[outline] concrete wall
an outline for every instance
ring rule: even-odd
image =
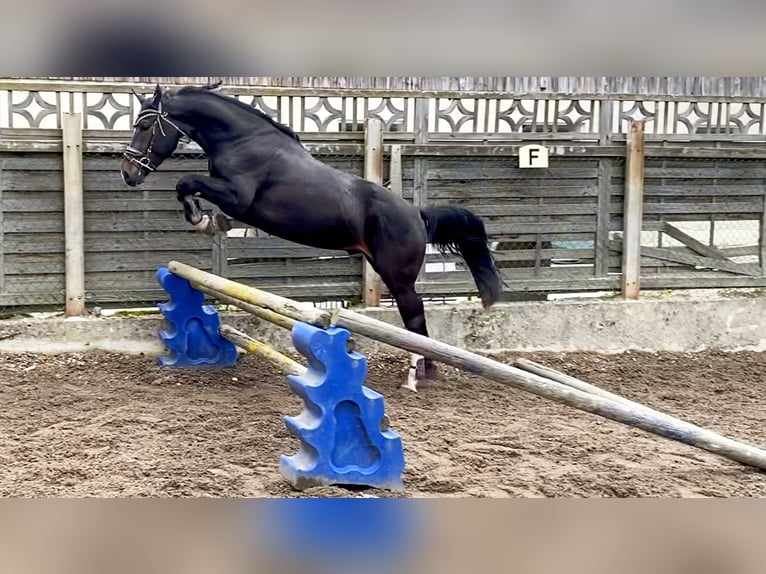
[[[587,299],[499,304],[487,313],[473,305],[437,306],[428,308],[428,319],[432,336],[445,342],[475,351],[586,351],[614,353],[630,350],[659,351],[696,351],[708,349],[766,351],[766,298],[752,294],[748,296],[646,298],[638,301]],[[164,323],[161,316],[152,317],[67,319],[19,319],[0,321],[0,352],[80,352],[90,350],[159,354],[164,351],[155,334]],[[249,315],[237,313],[225,316],[224,321],[282,349],[291,348],[289,332],[262,322]],[[369,309],[365,314],[400,325],[396,309]],[[383,350],[383,345],[358,337],[360,351]]]

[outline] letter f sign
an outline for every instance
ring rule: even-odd
[[[519,168],[548,168],[548,149],[542,145],[534,144],[530,144],[520,148],[519,153]]]

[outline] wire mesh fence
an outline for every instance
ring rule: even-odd
[[[12,153],[3,155],[0,176],[0,313],[6,313],[16,308],[26,309],[44,307],[59,307],[63,305],[65,284],[64,267],[65,240],[64,227],[63,183],[61,178],[62,160],[55,154],[34,154]]]
[[[730,275],[761,276],[763,235],[764,202],[766,186],[766,164],[761,160],[722,158],[709,159],[697,158],[670,159],[666,158],[649,158],[646,163],[644,191],[642,253],[646,260],[645,267],[655,273],[701,272],[720,271]]]

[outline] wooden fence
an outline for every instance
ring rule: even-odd
[[[621,290],[624,264],[632,265],[643,289],[765,286],[766,162],[763,105],[760,101],[702,99],[687,111],[673,98],[638,104],[595,97],[575,104],[563,98],[541,97],[506,105],[497,96],[473,95],[474,105],[453,94],[407,98],[404,105],[392,94],[315,95],[267,88],[275,118],[289,116],[311,152],[334,167],[362,176],[365,172],[365,135],[358,122],[376,118],[384,124],[382,156],[382,181],[416,205],[464,205],[484,217],[497,260],[512,293]],[[304,247],[262,234],[209,238],[190,230],[175,199],[174,186],[181,172],[206,172],[206,162],[197,148],[183,148],[139,189],[126,188],[119,176],[120,155],[130,132],[114,128],[136,111],[130,105],[106,111],[107,98],[92,86],[50,85],[36,93],[29,84],[6,84],[7,107],[0,130],[0,308],[63,307],[66,295],[66,265],[62,137],[61,120],[82,98],[82,166],[85,300],[90,306],[151,304],[163,296],[154,276],[158,267],[173,259],[292,298],[313,301],[362,299],[363,261],[358,257]],[[430,253],[418,289],[425,297],[473,296],[475,287],[461,260]],[[635,191],[625,181],[629,129],[637,119],[645,129],[641,142],[642,181]],[[548,169],[519,169],[519,146],[535,142],[545,144],[551,152]],[[631,215],[640,233],[626,235],[626,189],[640,194],[640,212]],[[343,112],[335,129],[317,110],[329,106]],[[255,104],[267,102],[255,87],[239,90]],[[131,86],[106,86],[122,95]],[[630,244],[641,257],[630,261]],[[495,129],[510,124],[511,132]]]

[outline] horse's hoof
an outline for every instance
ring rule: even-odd
[[[203,214],[199,222],[193,225],[197,230],[206,235],[213,236],[215,235],[215,223],[210,215],[206,214]]]
[[[437,374],[437,367],[430,361],[421,358],[416,361],[415,366],[410,366],[407,379],[401,386],[414,392],[417,392],[417,384],[421,381],[436,378]]]
[[[409,368],[407,380],[402,383],[401,387],[417,393],[417,388],[418,378],[416,374],[416,369],[414,366]]]
[[[428,365],[425,359],[421,358],[416,361],[415,376],[416,380],[420,380],[428,378],[427,375]]]
[[[230,221],[226,216],[221,213],[217,213],[214,218],[214,224],[215,228],[218,232],[225,233],[232,229],[232,226]]]
[[[438,378],[438,368],[432,361],[422,358],[416,362],[416,369],[415,376],[417,380],[432,380]]]
[[[230,222],[224,215],[219,213],[212,215],[206,213],[203,214],[201,219],[195,226],[197,230],[207,235],[212,237],[219,233],[227,233],[232,227]]]

